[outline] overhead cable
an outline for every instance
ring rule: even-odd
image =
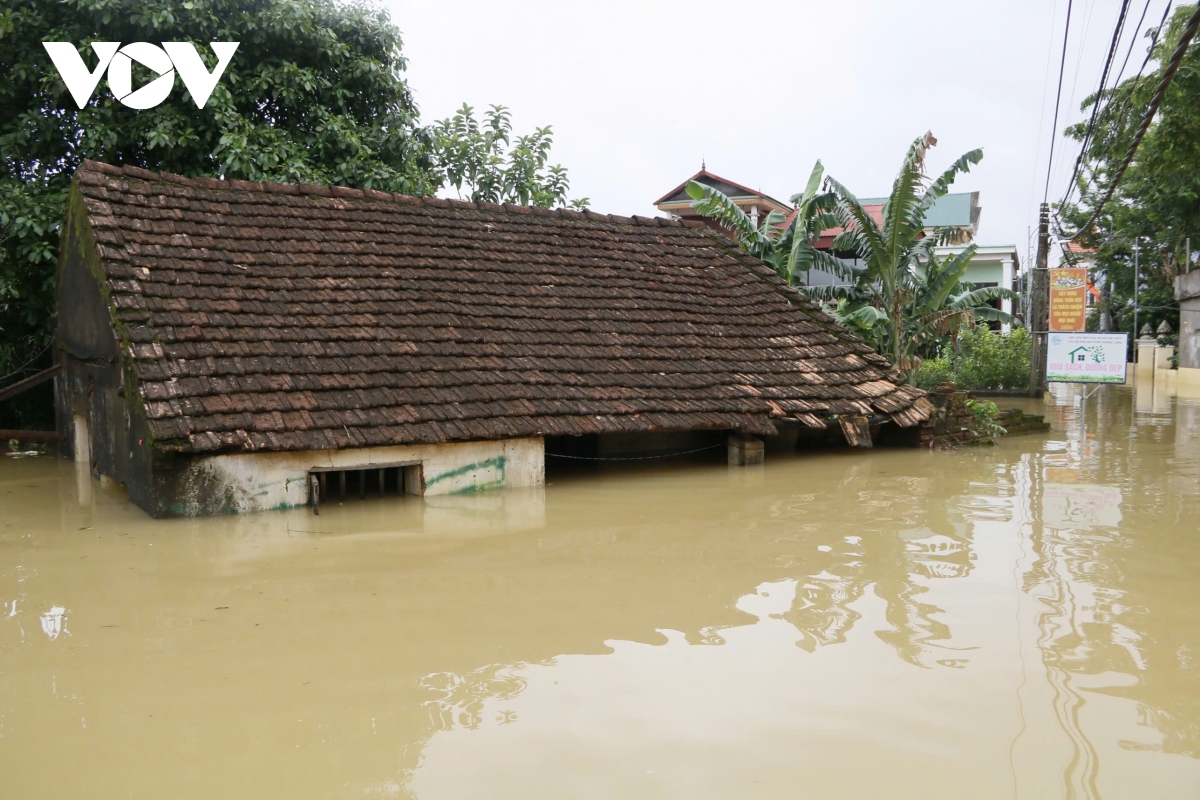
[[[1123,176],[1130,165],[1157,112],[1174,77],[1180,66],[1190,44],[1200,26],[1200,4],[1198,4],[1181,36],[1180,40],[1165,69],[1155,94],[1145,114],[1141,125],[1130,146],[1125,158],[1120,165],[1105,193],[1096,206],[1087,222],[1070,237],[1066,237],[1066,241],[1072,241],[1090,228],[1098,218],[1104,207],[1112,197]]]
[[[1142,29],[1142,25],[1145,19],[1151,0],[1146,0],[1143,10],[1133,34],[1130,39],[1129,46],[1121,67],[1113,83],[1114,88],[1119,85],[1132,53],[1132,51],[1138,39],[1138,34]],[[1167,7],[1168,11],[1172,2],[1168,2]]]
[[[1073,0],[1068,0],[1066,23],[1064,29],[1064,33],[1059,75],[1056,96],[1055,110],[1052,127],[1052,135],[1050,141],[1046,180],[1043,203],[1047,202],[1048,198],[1051,170],[1053,163],[1053,157],[1054,145],[1057,134],[1057,125],[1061,100],[1062,83],[1065,69],[1066,49],[1069,35],[1071,15]]]
[[[1153,31],[1150,44],[1142,64],[1130,87],[1122,103],[1121,109],[1114,121],[1114,137],[1115,137],[1130,105],[1135,92],[1144,74],[1146,68],[1155,51],[1160,36],[1164,28],[1173,3],[1168,1],[1159,24]]]
[[[1114,28],[1112,38],[1093,105],[1091,114],[1074,167],[1061,203],[1065,204],[1073,191],[1080,168],[1091,141],[1104,95],[1104,91],[1124,27],[1128,12],[1129,0],[1123,0]]]

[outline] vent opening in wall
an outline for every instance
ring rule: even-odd
[[[406,495],[422,496],[424,492],[424,480],[421,462],[407,463],[366,465],[347,468],[312,468],[308,474],[308,503],[315,514],[319,514],[321,505],[325,503],[336,503],[371,498],[402,497]]]

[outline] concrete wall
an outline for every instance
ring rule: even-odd
[[[154,457],[132,373],[126,369],[114,328],[94,239],[78,194],[72,192],[62,233],[56,284],[58,325],[54,347],[55,360],[64,370],[55,379],[55,403],[58,429],[64,433],[64,453],[83,457],[82,475],[95,472],[129,487],[131,501],[143,507],[151,506],[150,479]],[[75,444],[86,431],[88,448],[77,454]],[[83,423],[77,436],[76,419]]]
[[[421,462],[426,496],[476,492],[488,489],[540,486],[544,484],[544,443],[541,436],[507,440],[395,446],[346,450],[254,453],[178,458],[172,469],[155,470],[155,503],[149,510],[154,516],[189,516],[249,512],[303,506],[308,502],[307,475],[313,468],[350,469],[409,462]]]
[[[1003,284],[1003,270],[1002,263],[998,260],[990,260],[976,256],[971,261],[964,275],[964,280],[973,283],[988,283]]]
[[[1180,304],[1179,368],[1184,369],[1200,369],[1200,269],[1176,277],[1175,296]]]
[[[1200,397],[1200,368],[1181,368],[1177,370],[1176,389],[1182,395],[1190,397]]]

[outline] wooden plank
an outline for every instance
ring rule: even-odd
[[[62,440],[64,437],[63,433],[56,431],[26,430],[0,429],[0,440],[14,439],[25,440]]]
[[[25,379],[0,390],[0,401],[6,400],[38,385],[52,378],[62,370],[62,364],[57,364],[51,367]]]
[[[872,448],[873,446],[869,426],[869,420],[864,416],[850,416],[844,415],[838,418],[842,430],[848,444],[853,447]]]

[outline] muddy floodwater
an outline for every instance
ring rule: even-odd
[[[955,452],[886,450],[769,455],[765,468],[732,468],[711,460],[551,472],[546,489],[442,498],[388,498],[241,517],[156,521],[126,502],[118,488],[77,481],[72,464],[49,456],[0,459],[0,798],[922,798],[1200,798],[1200,402],[1110,386],[1089,399],[1081,426],[1079,390],[1062,387],[1044,402],[1023,401],[1053,421],[1053,432]]]

